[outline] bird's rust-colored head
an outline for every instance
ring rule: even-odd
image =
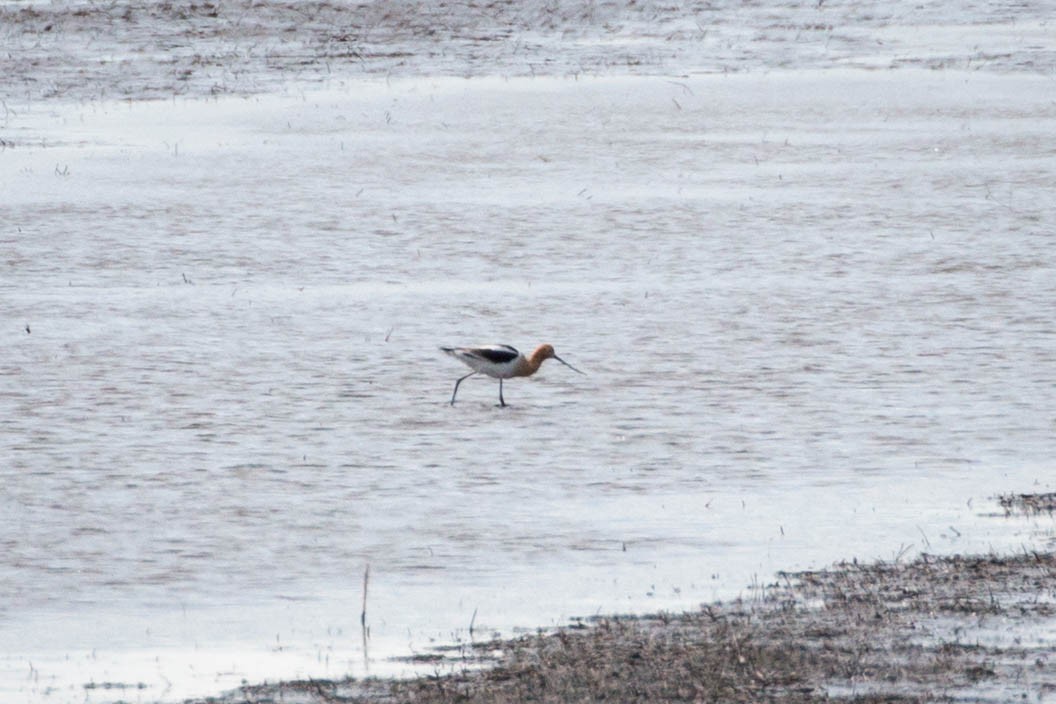
[[[580,374],[584,373],[566,362],[558,356],[556,354],[553,346],[547,343],[538,346],[532,353],[529,358],[528,362],[533,372],[538,369],[541,364],[544,360],[552,358]]]
[[[534,360],[538,360],[540,363],[545,360],[556,356],[554,348],[552,345],[545,343],[540,345],[532,352],[531,357]]]

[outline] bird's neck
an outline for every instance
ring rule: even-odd
[[[526,375],[534,374],[540,367],[543,362],[547,358],[544,354],[544,346],[540,346],[533,351],[527,358],[525,363],[526,369]]]

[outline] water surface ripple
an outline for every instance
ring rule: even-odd
[[[544,625],[599,611],[681,608],[743,592],[750,579],[846,557],[888,558],[909,550],[987,550],[1023,540],[1015,526],[979,520],[989,494],[1050,487],[1056,416],[1055,261],[1056,106],[1048,77],[906,70],[894,72],[812,71],[678,78],[366,80],[293,97],[53,106],[7,121],[20,146],[0,153],[0,317],[4,338],[0,362],[0,696],[42,701],[178,698],[266,677],[366,674],[357,623],[363,569],[370,563],[373,672],[385,670],[380,658],[458,636],[476,611],[478,629]],[[495,382],[470,378],[453,408],[446,404],[461,368],[436,350],[442,344],[505,342],[525,349],[545,340],[587,377],[550,363],[535,377],[506,384],[507,409],[498,409]],[[84,682],[145,683],[146,691],[82,690]]]

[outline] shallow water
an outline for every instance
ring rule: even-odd
[[[1049,78],[970,72],[830,70],[681,78],[353,80],[321,91],[219,100],[41,105],[7,118],[5,133],[19,146],[0,152],[0,316],[6,340],[0,361],[0,536],[0,698],[36,702],[173,700],[263,679],[408,671],[385,658],[496,630],[553,625],[599,612],[692,608],[703,600],[752,594],[778,570],[822,566],[834,560],[1018,547],[1036,521],[987,518],[996,492],[1051,490],[1056,408],[1056,282],[1051,185],[1056,177],[1056,107]],[[525,349],[545,340],[587,377],[550,362],[534,378],[507,383],[502,410],[492,380],[468,379],[454,408],[446,404],[461,367],[438,352],[437,345],[503,341]],[[367,653],[359,629],[363,571],[370,564]]]

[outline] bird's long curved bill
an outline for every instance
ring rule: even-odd
[[[576,372],[584,375],[586,373],[576,368],[559,357],[555,355],[553,358],[571,369]]]

